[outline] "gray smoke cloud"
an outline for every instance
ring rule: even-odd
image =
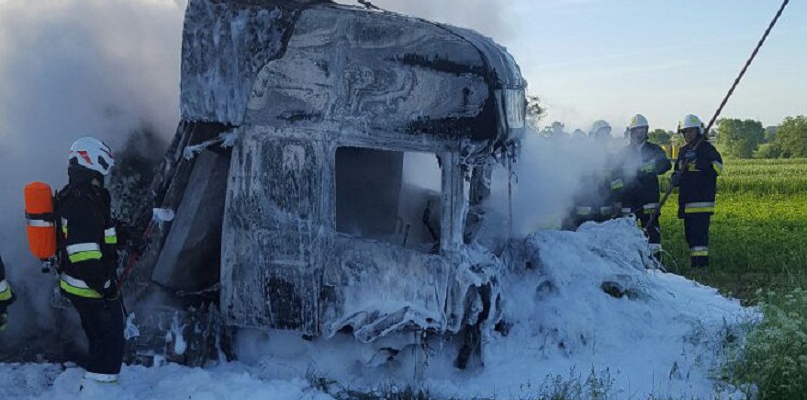
[[[179,59],[182,23],[185,3],[168,0],[40,0],[32,2],[17,0],[0,0],[0,149],[2,190],[0,197],[0,250],[7,267],[7,276],[20,299],[10,309],[11,321],[2,341],[7,346],[17,335],[53,325],[53,315],[48,304],[54,276],[39,273],[39,263],[28,253],[25,230],[23,186],[30,181],[45,181],[57,190],[66,183],[66,158],[70,143],[78,137],[92,135],[107,141],[115,149],[121,149],[130,133],[146,125],[167,138],[172,136],[178,120]]]
[[[371,0],[372,4],[383,9],[430,20],[473,29],[492,37],[500,42],[508,39],[517,33],[513,27],[512,21],[515,16],[511,1],[501,0],[442,0],[438,1],[430,0]],[[338,0],[339,3],[354,5],[359,5],[357,1]]]
[[[579,193],[593,189],[585,186],[581,178],[590,174],[602,173],[615,154],[623,145],[621,141],[615,139],[604,143],[588,138],[577,139],[566,136],[555,138],[542,137],[531,131],[523,140],[519,156],[512,166],[511,179],[504,166],[497,168],[493,176],[493,190],[488,205],[495,210],[494,214],[507,219],[512,204],[512,236],[519,238],[524,237],[539,230],[548,229],[558,229],[574,203],[573,200]]]

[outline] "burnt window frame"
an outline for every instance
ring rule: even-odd
[[[398,194],[399,198],[404,195],[401,191],[405,184],[404,177],[404,160],[407,153],[419,153],[434,156],[440,183],[440,187],[436,194],[437,202],[431,206],[432,212],[439,213],[439,225],[434,227],[435,234],[440,238],[447,232],[443,227],[449,220],[450,216],[445,215],[446,205],[446,169],[443,160],[450,153],[433,149],[415,147],[383,148],[354,143],[339,143],[332,149],[332,171],[331,176],[333,188],[332,212],[331,219],[333,232],[338,235],[356,240],[373,241],[395,246],[405,250],[425,254],[441,254],[443,247],[439,239],[433,242],[433,246],[428,250],[399,242],[382,238],[352,233],[344,230],[340,230],[339,223],[339,198],[340,184],[338,163],[340,149],[350,148],[370,152],[386,152],[398,154],[404,157],[401,161],[401,176]],[[400,202],[395,214],[396,219],[400,219]],[[397,225],[393,235],[399,234]],[[435,189],[424,187],[427,191]],[[417,223],[421,222],[419,214]]]

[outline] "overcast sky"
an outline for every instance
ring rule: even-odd
[[[711,117],[780,5],[782,0],[476,0],[373,0],[374,4],[392,10],[473,28],[494,38],[514,55],[530,85],[529,91],[542,97],[549,109],[546,124],[555,119],[567,122],[567,127],[588,129],[594,119],[604,118],[620,129],[634,113],[643,113],[654,127],[672,129],[684,114],[694,113],[706,121]],[[778,124],[787,116],[807,114],[807,1],[791,1],[780,20],[723,112],[723,116],[759,119],[766,125]]]

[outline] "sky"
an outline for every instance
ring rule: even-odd
[[[554,120],[564,121],[569,129],[580,128],[588,131],[593,120],[606,119],[619,133],[633,114],[640,113],[647,117],[652,127],[672,130],[685,114],[695,113],[706,123],[712,116],[782,2],[778,0],[505,0],[491,1],[373,0],[374,4],[386,9],[472,28],[494,38],[514,55],[529,83],[529,93],[541,97],[548,109],[546,126]],[[786,116],[807,115],[807,3],[792,0],[720,116],[761,120],[764,126],[779,124]]]

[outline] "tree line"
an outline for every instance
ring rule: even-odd
[[[807,116],[787,117],[780,125],[763,128],[760,122],[752,120],[726,119],[720,120],[717,131],[718,142],[724,147],[727,154],[739,158],[807,158]]]
[[[778,126],[763,127],[761,122],[750,119],[725,118],[719,119],[714,134],[716,141],[726,155],[737,158],[807,158],[807,116],[802,116],[788,117]]]
[[[723,118],[718,120],[716,127],[711,133],[724,154],[736,158],[807,158],[807,116],[802,115],[793,117],[787,117],[780,125],[764,127],[761,122],[750,119]],[[574,133],[566,132],[563,122],[556,121],[549,125],[541,127],[539,123],[546,113],[546,109],[538,96],[529,96],[527,104],[527,122],[533,131],[543,136],[552,137],[574,135]],[[671,130],[655,129],[648,133],[648,140],[659,145],[671,144],[676,145],[683,145],[683,138]]]

